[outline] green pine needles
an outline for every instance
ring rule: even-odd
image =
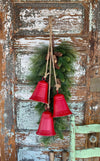
[[[62,56],[58,57],[57,58],[57,63],[60,68],[58,69],[56,69],[56,73],[57,79],[59,79],[61,82],[61,88],[59,89],[59,93],[63,94],[67,102],[68,102],[71,96],[70,91],[71,90],[69,90],[72,85],[73,80],[72,78],[75,71],[73,64],[76,60],[76,52],[71,45],[67,43],[64,41],[59,45],[55,47],[54,48],[54,52],[58,52],[62,53]],[[28,75],[28,80],[30,84],[34,85],[35,88],[37,84],[42,79],[45,73],[46,65],[46,57],[48,49],[48,46],[43,46],[40,48],[36,48],[35,53],[31,59],[31,65],[30,72],[31,70],[29,77]],[[67,126],[67,117],[56,117],[58,118],[54,118],[54,127],[56,132],[56,136],[45,137],[43,136],[42,138],[42,142],[46,145],[47,145],[53,141],[58,137],[62,139],[63,139],[63,131],[66,130]],[[55,82],[53,73],[53,69],[52,68],[51,82],[50,101],[50,110],[53,114],[53,98],[55,94],[57,94],[55,86]],[[35,108],[38,112],[41,118],[42,113],[45,111],[45,104],[41,103],[37,103],[36,107]],[[46,80],[48,81],[48,76]]]

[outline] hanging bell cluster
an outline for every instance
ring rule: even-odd
[[[43,112],[41,118],[40,122],[39,127],[36,133],[37,135],[48,136],[52,136],[56,135],[56,131],[55,133],[53,118],[57,117],[61,117],[66,116],[72,114],[72,113],[69,108],[63,94],[61,94],[57,92],[53,99],[53,116],[52,114],[49,110],[49,108],[47,108],[47,110]],[[48,56],[47,60],[45,76],[44,75],[45,80],[43,80],[39,81],[30,99],[35,101],[40,102],[47,104],[47,107],[49,107],[50,101],[50,93],[51,77],[51,61],[52,61],[54,73],[55,81],[56,85],[56,89],[58,92],[57,86],[57,82],[55,70],[53,57],[52,40],[52,31],[51,20],[51,16],[49,20],[50,32],[50,44],[48,50]],[[48,74],[47,75],[48,62],[50,60],[49,78],[49,85],[46,81],[46,78]]]

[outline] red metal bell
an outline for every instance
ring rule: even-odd
[[[53,120],[52,113],[48,111],[44,111],[42,114],[42,116],[40,122],[39,127],[36,133],[37,135],[48,136],[52,136],[56,135],[54,128]]]
[[[48,83],[46,81],[42,80],[40,81],[39,81],[31,97],[29,98],[32,100],[44,103],[48,103],[47,99],[48,95]]]
[[[56,94],[54,97],[53,108],[53,117],[59,117],[66,116],[72,114],[72,112],[70,111],[65,99],[63,94],[58,94],[60,93]]]

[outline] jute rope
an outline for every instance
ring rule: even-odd
[[[53,37],[52,30],[52,16],[50,16],[49,19],[49,23],[50,37],[48,51],[47,57],[46,70],[44,77],[46,79],[47,76],[49,75],[49,84],[48,97],[47,109],[51,108],[50,107],[49,104],[50,106],[50,97],[51,83],[51,67],[53,63],[53,70],[55,81],[56,90],[58,91],[59,87],[59,85],[57,83],[56,73],[55,68],[53,54],[53,46],[52,41],[53,43],[52,35]],[[49,66],[49,73],[48,72],[48,64]]]
[[[48,108],[47,106],[48,110],[50,108],[49,104],[50,106],[50,96],[51,84],[51,56],[50,54],[50,58],[49,71],[49,84],[48,97]]]
[[[52,31],[52,19],[51,15],[49,19],[50,33],[50,42],[51,52],[51,56],[53,67],[53,69],[55,81],[56,90],[58,91],[59,87],[59,85],[57,83],[56,73],[55,68],[53,54],[53,48],[52,44],[53,46],[52,41],[53,43],[52,36],[53,36]]]
[[[49,52],[49,48],[48,46],[48,51],[47,58],[46,69],[44,77],[46,79],[49,73],[48,72],[48,64],[50,56]]]
[[[49,25],[50,31],[50,35],[49,48],[49,60],[50,58],[49,65],[49,84],[48,97],[48,103],[47,107],[49,110],[50,106],[50,97],[51,83],[51,67],[52,63],[51,65],[52,60],[51,62],[51,57],[52,49],[51,51],[52,41],[52,37],[50,23],[50,17],[49,19]]]

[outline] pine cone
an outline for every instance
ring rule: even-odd
[[[60,68],[57,63],[55,63],[55,67],[56,69],[60,69]]]
[[[55,65],[57,62],[57,58],[54,54],[53,56],[54,62]]]
[[[61,57],[63,54],[60,52],[54,52],[54,56],[55,55],[59,57]]]
[[[61,83],[60,79],[57,78],[57,84],[61,85]]]

